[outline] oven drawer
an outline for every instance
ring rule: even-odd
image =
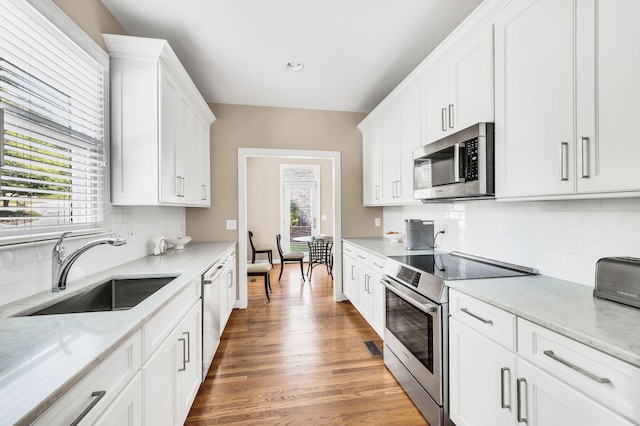
[[[640,369],[569,338],[525,320],[518,318],[518,355],[560,380],[570,385],[612,409],[638,422],[640,417]]]
[[[491,340],[512,351],[516,351],[516,317],[512,314],[481,301],[449,288],[449,303],[450,315],[469,327]]]

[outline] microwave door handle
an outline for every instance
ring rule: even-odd
[[[464,177],[461,177],[461,170],[465,170],[465,164],[460,163],[465,160],[465,156],[460,156],[460,150],[465,147],[465,143],[459,143],[454,145],[454,182],[463,182],[465,181]]]

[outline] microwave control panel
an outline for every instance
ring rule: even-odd
[[[466,160],[465,181],[471,181],[478,180],[478,139],[476,138],[465,142]]]

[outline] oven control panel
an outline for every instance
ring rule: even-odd
[[[405,266],[400,266],[397,273],[396,278],[414,287],[417,287],[420,279],[420,273],[412,269],[404,267]]]

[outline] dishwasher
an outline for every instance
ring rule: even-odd
[[[220,319],[221,315],[220,298],[220,286],[222,282],[221,274],[225,266],[227,257],[222,258],[203,274],[202,279],[202,347],[203,353],[202,355],[203,367],[202,382],[205,380],[220,341]]]

